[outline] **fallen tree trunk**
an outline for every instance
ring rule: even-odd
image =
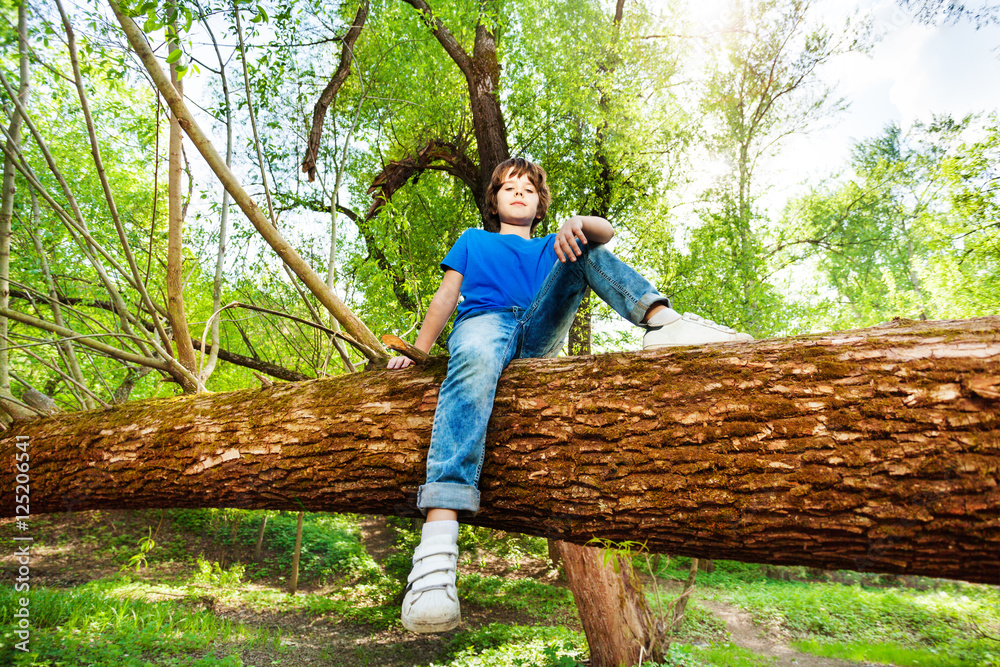
[[[483,509],[471,523],[583,543],[592,537],[644,541],[654,551],[689,556],[935,576],[1000,584],[1000,317],[948,322],[900,322],[860,331],[675,350],[517,361],[505,372],[498,389],[481,484]],[[221,394],[204,394],[126,404],[109,410],[67,414],[20,424],[0,439],[1,516],[14,516],[15,443],[28,442],[31,512],[38,513],[106,508],[227,507],[319,510],[413,516],[444,361],[438,360],[419,370],[384,371]]]

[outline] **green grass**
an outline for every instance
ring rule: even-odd
[[[19,640],[14,633],[14,596],[23,597],[23,593],[15,594],[10,587],[0,588],[0,663],[18,666],[56,667],[82,665],[98,667],[133,667],[187,665],[202,667],[238,667],[242,665],[238,650],[269,644],[279,646],[280,636],[263,630],[255,630],[221,619],[208,612],[171,602],[150,602],[134,599],[125,593],[129,581],[125,578],[118,582],[97,581],[69,590],[34,588],[28,593],[30,614],[30,654],[15,650],[12,645]]]
[[[498,576],[469,573],[459,577],[458,588],[460,597],[487,607],[502,606],[524,612],[540,620],[547,620],[564,613],[572,613],[575,608],[571,592],[567,589],[550,585],[530,579],[508,579]]]
[[[792,641],[792,646],[800,651],[820,656],[857,661],[864,661],[894,665],[900,667],[986,667],[1000,664],[1000,646],[991,654],[987,652],[979,652],[975,655],[943,654],[939,651],[927,648],[914,648],[891,644],[878,644],[831,642],[825,643],[813,640]]]
[[[764,624],[777,623],[792,634],[804,636],[813,635],[841,640],[935,644],[947,644],[974,635],[973,620],[993,625],[1000,624],[1000,592],[986,587],[967,586],[957,590],[915,591],[900,589],[872,589],[834,584],[807,584],[796,582],[737,583],[725,590],[724,596],[751,612],[756,620]]]
[[[732,644],[717,644],[705,647],[689,646],[678,646],[674,655],[689,655],[693,660],[693,665],[715,665],[729,667],[769,667],[777,664],[777,658],[762,656]],[[679,664],[675,656],[672,665],[670,661],[664,664],[681,667],[687,667],[683,663]]]
[[[535,667],[574,667],[587,653],[586,638],[582,635],[562,627],[509,625],[494,623],[474,630],[459,632],[448,642],[446,662],[435,662],[429,667],[507,667],[519,665]]]
[[[299,569],[300,580],[314,579],[323,584],[347,576],[358,578],[377,576],[382,573],[366,551],[360,540],[360,530],[354,517],[346,515],[322,513],[306,513],[303,522]],[[167,515],[176,529],[190,533],[210,537],[215,544],[232,550],[247,549],[256,543],[263,512],[237,509],[178,509],[169,511]],[[270,577],[283,577],[294,552],[297,514],[269,512],[262,545],[270,552],[270,559],[247,570],[251,578]]]
[[[279,634],[237,625],[216,616],[206,608],[248,609],[277,618],[288,613],[330,626],[354,626],[353,632],[389,630],[399,627],[398,601],[420,531],[411,520],[391,519],[398,551],[377,565],[363,547],[356,516],[306,513],[299,594],[291,596],[283,589],[294,542],[296,515],[268,513],[264,563],[239,563],[251,553],[263,513],[238,510],[168,510],[154,548],[140,574],[120,574],[68,590],[31,588],[32,655],[13,653],[13,586],[0,588],[0,665],[51,667],[86,665],[239,667],[246,651],[273,651],[277,661],[287,652]],[[717,599],[748,610],[758,624],[783,634],[800,651],[849,660],[911,665],[1000,667],[1000,644],[978,632],[1000,635],[1000,588],[959,583],[855,573],[824,573],[802,568],[775,568],[716,560],[713,574],[699,573],[696,591],[664,663],[653,667],[767,667],[775,661],[725,642],[725,624],[698,602],[700,597]],[[559,625],[576,615],[569,589],[530,578],[515,579],[476,571],[483,562],[516,569],[526,558],[546,558],[546,541],[462,525],[459,593],[465,605],[489,608],[526,624],[495,623],[442,637],[434,666],[477,667],[518,664],[545,667],[574,667],[587,655],[585,637]],[[47,545],[72,547],[86,541],[97,558],[122,565],[137,553],[139,540],[157,527],[159,512],[127,516],[125,531],[100,518],[68,537],[50,534]],[[659,559],[658,576],[686,580],[689,558]],[[375,664],[386,647],[358,644],[354,664]],[[673,585],[670,593],[659,591],[661,607],[669,615],[677,590]],[[225,555],[231,564],[223,567],[200,552]],[[654,561],[639,553],[634,562],[640,569]],[[899,582],[918,585],[922,590],[899,587]],[[411,650],[402,644],[395,650],[402,655]]]
[[[791,638],[814,642],[803,646],[849,647],[860,654],[885,646],[887,651],[910,650],[919,662],[905,664],[980,665],[998,665],[999,644],[977,634],[977,626],[989,629],[995,634],[1000,625],[1000,589],[980,585],[939,582],[936,589],[870,588],[854,585],[757,579],[745,573],[729,580],[715,573],[712,587],[699,589],[699,594],[729,602],[749,612],[756,623],[764,627],[775,627]]]

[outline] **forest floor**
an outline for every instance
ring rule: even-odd
[[[354,665],[481,667],[516,664],[561,667],[586,664],[586,642],[566,583],[545,555],[545,541],[475,528],[464,534],[460,570],[463,622],[458,630],[433,637],[408,634],[398,623],[398,599],[417,532],[408,520],[307,514],[297,594],[287,595],[295,514],[270,515],[259,562],[252,557],[263,514],[234,510],[142,511],[103,511],[31,517],[32,654],[14,652],[12,583],[0,603],[0,664],[56,667],[63,665],[188,665],[195,667]],[[761,598],[761,612],[739,598],[772,591],[756,566],[732,565],[733,574],[708,575],[698,584],[665,666],[689,667],[699,665],[830,667],[852,665],[955,665],[1000,664],[1000,643],[996,643],[996,664],[988,640],[972,647],[987,657],[956,658],[944,639],[904,655],[906,660],[823,657],[801,642],[818,636],[797,626],[794,615],[808,616],[818,603],[798,601],[782,613],[774,611],[772,598]],[[683,561],[673,563],[680,569],[659,568],[654,583],[666,604],[680,591]],[[978,611],[979,623],[945,619],[943,626],[960,635],[971,627],[1000,627],[1000,618]],[[1000,600],[995,588],[981,587],[961,589],[966,600],[983,594],[984,609]],[[10,548],[0,560],[6,581],[13,583],[18,566]],[[838,606],[835,594],[817,589],[821,608]],[[0,535],[13,544],[14,522],[1,520]],[[823,640],[845,639],[833,629]],[[143,538],[153,538],[150,550],[142,552]],[[648,574],[646,590],[652,590],[654,581]],[[848,620],[860,629],[866,621]]]

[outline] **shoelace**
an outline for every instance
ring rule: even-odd
[[[719,329],[727,333],[736,333],[736,331],[730,327],[718,324],[713,321],[693,313],[684,313],[683,317],[686,319]]]

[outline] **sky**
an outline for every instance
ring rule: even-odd
[[[813,10],[830,26],[842,25],[847,17],[856,12],[869,12],[880,38],[869,54],[851,53],[836,57],[819,73],[850,105],[848,109],[830,118],[825,127],[786,139],[778,157],[768,165],[774,181],[773,199],[783,199],[801,188],[806,180],[815,182],[845,168],[853,142],[877,135],[890,123],[895,122],[906,128],[919,121],[930,121],[934,114],[948,113],[957,117],[976,112],[1000,110],[1000,26],[989,26],[977,30],[968,22],[935,26],[921,24],[893,0],[815,0]],[[690,0],[693,7],[690,16],[696,22],[710,26],[727,4],[725,0]]]

